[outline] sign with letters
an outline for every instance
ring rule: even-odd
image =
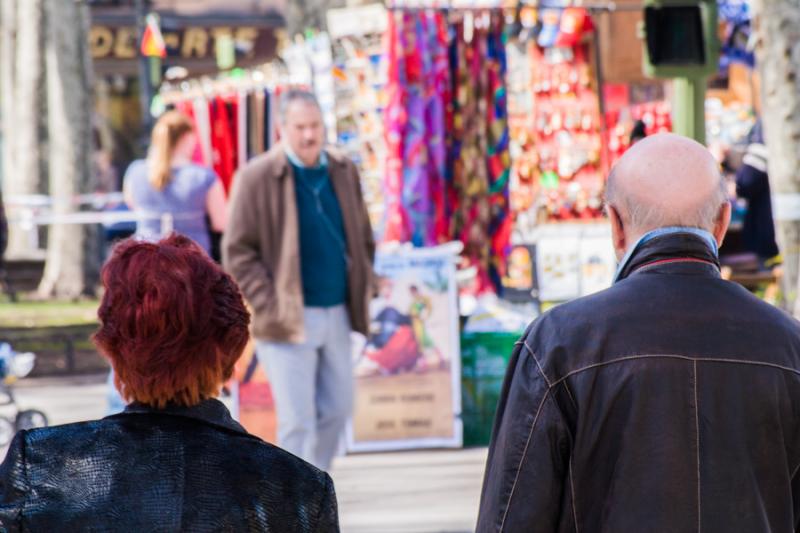
[[[160,31],[165,51],[164,66],[180,65],[195,73],[209,73],[217,70],[218,53],[220,49],[229,49],[232,42],[235,66],[243,67],[266,63],[275,56],[280,23],[272,18],[245,16],[221,18],[166,15],[160,17]],[[97,71],[102,74],[112,73],[136,75],[138,58],[140,53],[139,39],[134,18],[130,16],[118,16],[93,12],[93,18],[89,36],[90,51]]]
[[[462,443],[460,376],[460,354],[454,250],[444,246],[436,248],[403,250],[397,253],[379,253],[376,259],[376,272],[380,277],[378,297],[372,302],[370,310],[371,322],[370,333],[362,349],[358,350],[354,367],[356,387],[353,417],[347,432],[348,450],[358,452],[440,447],[460,447]]]

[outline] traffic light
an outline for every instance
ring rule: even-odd
[[[720,46],[717,33],[717,0],[644,0],[644,71],[647,76],[659,78],[697,78],[707,76],[717,71]]]

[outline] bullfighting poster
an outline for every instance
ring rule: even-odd
[[[460,355],[454,249],[451,245],[436,248],[408,249],[395,253],[379,253],[376,259],[376,272],[379,277],[379,294],[370,307],[371,323],[370,332],[361,349],[357,350],[354,368],[356,385],[353,417],[348,427],[347,442],[349,451],[378,451],[433,447],[460,447],[462,443],[460,380]]]

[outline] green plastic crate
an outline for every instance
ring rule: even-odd
[[[507,366],[515,344],[523,332],[518,333],[465,333],[461,335],[462,389],[462,418],[464,430],[464,446],[484,446],[489,444],[496,407],[500,396]]]

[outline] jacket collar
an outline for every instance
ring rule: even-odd
[[[640,271],[658,269],[664,271],[670,269],[672,265],[693,265],[693,270],[702,273],[707,273],[715,277],[720,277],[720,267],[716,247],[712,247],[706,236],[694,231],[687,231],[677,228],[670,231],[653,235],[649,239],[640,240],[628,254],[621,264],[615,282],[619,282]]]
[[[135,415],[160,415],[173,416],[194,419],[216,427],[239,433],[250,435],[242,426],[231,417],[230,413],[223,403],[215,399],[207,399],[196,405],[189,407],[173,405],[168,405],[162,409],[155,408],[139,403],[133,403],[127,406],[124,411],[105,418],[114,418]]]

